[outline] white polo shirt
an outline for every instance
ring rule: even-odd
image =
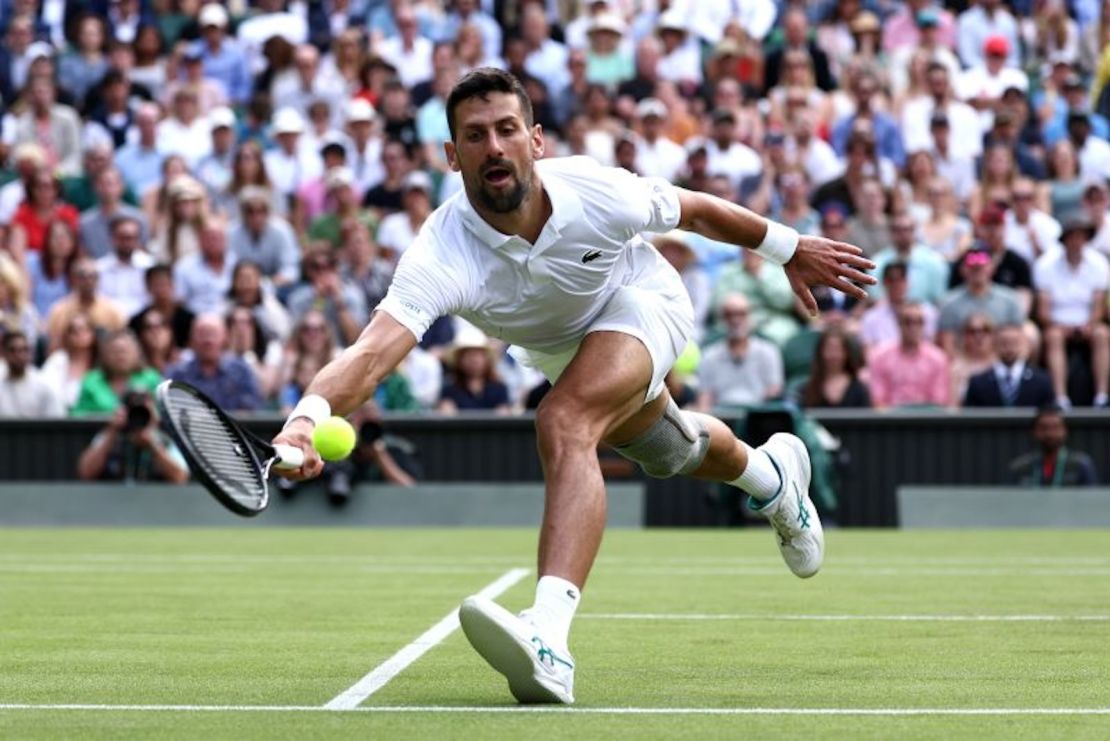
[[[1110,263],[1099,253],[1089,248],[1084,248],[1080,265],[1074,269],[1068,264],[1064,249],[1058,249],[1043,255],[1036,261],[1033,272],[1034,284],[1038,291],[1044,291],[1049,295],[1051,303],[1050,316],[1052,322],[1062,326],[1080,326],[1086,324],[1090,319],[1094,294],[1098,291],[1106,291],[1110,282]]]
[[[401,259],[386,297],[378,305],[420,339],[434,319],[442,315],[457,314],[492,336],[527,349],[554,354],[576,347],[617,288],[653,278],[661,271],[673,271],[657,251],[640,236],[640,232],[664,232],[677,227],[680,213],[677,188],[659,178],[642,178],[621,169],[602,167],[588,157],[543,159],[535,164],[552,204],[552,214],[534,245],[519,237],[499,233],[476,213],[463,190],[448,200],[431,215]]]

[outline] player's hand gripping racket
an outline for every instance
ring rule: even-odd
[[[166,380],[157,387],[155,398],[159,411],[194,476],[222,504],[239,515],[255,516],[268,506],[267,480],[271,467],[298,469],[304,462],[304,452],[294,446],[269,444],[244,429],[200,391],[182,382]]]

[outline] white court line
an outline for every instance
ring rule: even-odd
[[[440,643],[460,626],[457,610],[453,610],[428,630],[371,671],[346,690],[325,704],[322,708],[332,710],[351,710],[358,706],[372,694],[380,689],[429,650]],[[478,594],[492,600],[509,589],[530,573],[529,569],[515,567],[481,590]]]
[[[0,711],[71,711],[225,713],[236,712],[349,712],[379,714],[406,713],[473,714],[651,715],[766,716],[1021,716],[1042,715],[1053,716],[1110,715],[1110,707],[1083,708],[1079,707],[1003,708],[796,708],[628,707],[581,707],[525,705],[521,706],[367,706],[344,708],[332,708],[325,706],[199,705],[111,705],[89,704],[0,704]]]
[[[895,622],[1110,622],[1110,615],[1040,615],[1034,614],[968,615],[950,614],[926,615],[808,614],[753,614],[691,613],[585,613],[577,615],[579,619],[661,621],[760,621],[764,620],[848,622],[856,621]]]

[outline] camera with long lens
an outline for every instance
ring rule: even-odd
[[[140,431],[148,427],[152,420],[152,414],[149,395],[145,392],[140,390],[128,390],[122,400],[126,410],[126,420],[124,430],[127,434]]]

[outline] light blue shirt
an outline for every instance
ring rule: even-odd
[[[218,52],[213,53],[206,43],[201,42],[198,47],[202,54],[203,72],[204,76],[221,82],[233,101],[240,103],[246,102],[250,95],[252,82],[245,55],[235,40],[224,38]]]
[[[143,148],[136,142],[124,146],[115,153],[115,163],[125,181],[133,192],[140,195],[154,185],[160,183],[162,176],[161,171],[164,155],[155,148],[147,149]]]
[[[1007,39],[1009,47],[1007,66],[1020,68],[1021,64],[1017,23],[1011,13],[1003,7],[998,8],[990,18],[981,7],[975,6],[960,14],[957,21],[957,41],[959,56],[965,67],[973,67],[982,65],[985,59],[983,51],[984,43],[989,37],[999,35]]]
[[[416,125],[418,138],[422,144],[438,145],[451,139],[446,110],[445,102],[439,97],[432,97],[419,108],[416,117]]]
[[[911,249],[909,258],[906,262],[908,266],[908,284],[907,297],[911,302],[938,305],[948,292],[949,264],[937,253],[931,249],[922,245],[914,245]],[[892,247],[881,251],[872,258],[877,267],[872,273],[880,278],[886,265],[899,257]],[[867,287],[868,292],[875,298],[882,298],[883,290],[881,283]]]

